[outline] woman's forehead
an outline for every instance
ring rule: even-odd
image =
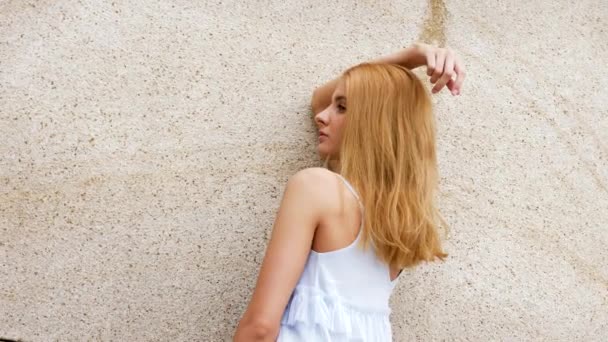
[[[340,81],[336,86],[335,90],[334,91],[333,96],[336,100],[341,99],[345,99],[345,86],[343,81]]]

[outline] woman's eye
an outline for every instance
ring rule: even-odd
[[[345,106],[341,105],[338,105],[337,107],[340,112],[344,112],[346,110]]]

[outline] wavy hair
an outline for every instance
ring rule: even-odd
[[[438,231],[439,222],[448,227],[437,209],[434,200],[438,184],[435,125],[430,96],[419,78],[408,69],[394,64],[361,63],[346,70],[341,78],[345,85],[346,101],[346,121],[339,156],[339,171],[359,192],[365,210],[362,240],[362,247],[366,249],[371,241],[378,257],[392,267],[403,268],[412,267],[423,261],[443,260],[447,255],[442,249]]]

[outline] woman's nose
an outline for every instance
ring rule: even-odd
[[[330,108],[326,108],[326,109],[318,113],[315,117],[315,118],[318,124],[319,123],[327,124],[329,116],[328,113],[328,109]]]

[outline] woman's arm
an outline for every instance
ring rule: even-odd
[[[267,341],[275,341],[279,332],[280,320],[295,286],[303,270],[312,245],[313,237],[320,218],[327,206],[324,200],[323,193],[326,183],[327,171],[320,168],[309,168],[300,171],[290,178],[285,189],[282,201],[276,217],[270,241],[260,271],[257,283],[250,302],[238,325],[234,338],[234,342]]]
[[[440,48],[425,44],[418,43],[414,43],[411,47],[405,48],[394,53],[371,60],[370,63],[384,63],[397,64],[412,69],[425,65],[427,66],[427,75],[431,77],[430,82],[434,84],[432,92],[436,93],[442,89],[446,85],[453,95],[459,95],[465,75],[464,68],[459,59],[451,49],[447,48]],[[331,102],[331,97],[337,85],[339,79],[336,78],[315,89],[312,97],[311,104],[313,115],[315,115],[327,107]],[[451,78],[456,75],[455,79]]]

